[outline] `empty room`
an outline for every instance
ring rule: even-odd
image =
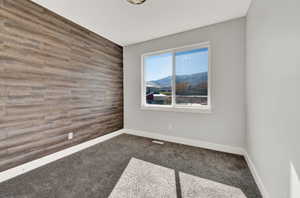
[[[294,0],[78,0],[0,0],[0,198],[300,198],[300,57],[299,53],[300,39],[300,0]]]

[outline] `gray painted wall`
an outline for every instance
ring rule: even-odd
[[[299,114],[300,110],[300,31],[300,0],[253,0],[247,19],[247,67],[246,71],[247,85],[247,148],[254,163],[271,198],[299,198],[300,182],[299,178],[300,172],[300,118]],[[291,163],[296,168],[295,172],[291,175]],[[297,188],[298,192],[291,193],[291,188]]]
[[[245,141],[245,88],[244,80],[245,58],[245,18],[238,19],[214,25],[145,42],[125,47],[124,48],[124,65],[125,121],[125,128],[140,130],[168,135],[206,141],[226,145],[244,147]],[[212,95],[213,113],[209,114],[205,114],[141,110],[141,55],[145,53],[160,50],[203,42],[210,41],[212,49]],[[171,123],[173,129],[168,129]]]

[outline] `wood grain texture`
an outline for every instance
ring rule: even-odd
[[[123,48],[104,38],[79,26],[28,0],[0,0],[0,171],[5,170],[40,157],[123,128]],[[69,132],[74,132],[74,139],[70,141],[67,137]]]

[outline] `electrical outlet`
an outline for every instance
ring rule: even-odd
[[[68,140],[69,140],[73,139],[74,135],[73,131],[72,133],[71,131],[68,135]]]
[[[173,125],[171,124],[168,125],[168,130],[172,130],[173,129]]]

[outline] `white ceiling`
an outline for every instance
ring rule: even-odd
[[[139,5],[133,5],[124,0],[39,0],[32,0],[35,2],[95,32],[102,36],[123,46],[132,44],[164,36],[204,26],[240,17],[245,16],[249,7],[251,0],[147,0],[145,4]]]

